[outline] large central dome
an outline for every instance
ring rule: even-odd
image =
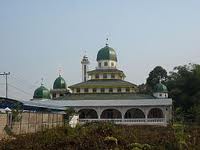
[[[115,50],[107,45],[103,48],[101,49],[100,49],[97,55],[97,60],[96,58],[97,61],[106,60],[112,60],[117,61],[117,56]]]

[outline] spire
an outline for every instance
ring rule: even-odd
[[[43,86],[43,84],[44,78],[41,78],[41,86]]]
[[[106,46],[108,46],[108,38],[106,38]]]
[[[61,75],[61,68],[59,68],[59,78]]]
[[[63,71],[61,65],[58,69],[58,73],[59,77],[61,77],[62,71]]]

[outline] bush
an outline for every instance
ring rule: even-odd
[[[82,150],[96,150],[115,149],[126,150],[141,149],[146,150],[153,149],[157,150],[164,149],[169,150],[174,149],[178,149],[180,144],[178,140],[172,127],[146,126],[135,126],[117,125],[110,123],[88,123],[83,125],[72,128],[68,126],[53,128],[55,129],[48,129],[44,131],[30,134],[20,135],[16,135],[14,139],[8,139],[0,141],[0,149],[5,150],[13,150],[18,149],[23,150],[32,149],[34,150],[41,149],[56,150],[54,149],[71,150],[77,149]],[[185,141],[189,148],[194,150],[200,148],[200,126],[194,127],[188,127],[184,129],[184,135],[190,135]],[[182,142],[182,148],[184,145]]]

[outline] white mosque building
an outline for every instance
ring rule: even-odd
[[[53,89],[49,90],[42,85],[37,89],[35,90],[33,98],[31,101],[25,102],[27,105],[34,106],[49,108],[50,109],[65,110],[70,107],[77,111],[79,114],[79,121],[83,123],[85,122],[100,121],[111,121],[115,123],[122,124],[131,124],[154,125],[167,125],[172,118],[172,99],[168,97],[168,91],[166,86],[161,83],[159,83],[155,86],[154,91],[151,95],[140,94],[137,85],[134,84],[125,80],[125,73],[117,68],[117,58],[116,51],[107,45],[99,50],[96,58],[97,62],[97,67],[93,70],[89,70],[89,61],[87,56],[84,56],[81,62],[82,66],[82,82],[67,87],[65,80],[60,75],[55,81],[53,85]]]

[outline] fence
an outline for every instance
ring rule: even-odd
[[[61,114],[55,113],[51,113],[33,112],[24,112],[17,115],[18,119],[14,118],[14,116],[12,113],[6,114],[0,114],[0,138],[2,133],[3,136],[5,131],[3,131],[6,125],[11,129],[12,133],[17,134],[33,133],[39,131],[41,131],[48,128],[51,128],[59,126],[63,126],[64,122],[63,115]]]

